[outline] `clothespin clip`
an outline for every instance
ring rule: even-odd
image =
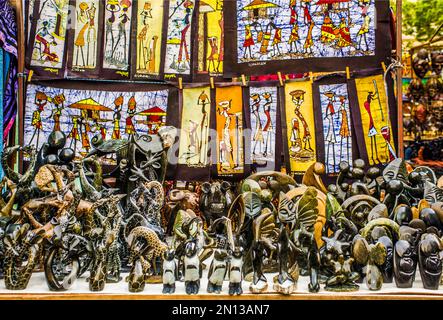
[[[211,89],[214,89],[215,87],[214,82],[214,78],[212,77],[210,77],[210,85]]]
[[[279,81],[281,86],[285,85],[284,84],[281,72],[279,72],[277,73]]]
[[[387,69],[386,65],[384,61],[382,61],[381,64],[382,68],[384,72],[385,74],[387,70]]]
[[[346,67],[346,74],[348,81],[351,77],[350,76],[350,68],[348,67]]]
[[[180,90],[184,89],[183,88],[183,79],[184,78],[180,77],[178,79],[178,85]]]
[[[310,83],[312,84],[314,81],[314,77],[313,72],[309,72]]]
[[[34,71],[32,70],[30,70],[28,76],[28,81],[29,83],[32,79]]]
[[[243,73],[241,76],[242,81],[242,85],[245,86],[247,85],[246,81],[246,77]]]

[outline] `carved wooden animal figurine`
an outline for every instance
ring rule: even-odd
[[[157,258],[161,258],[167,250],[167,244],[161,241],[155,231],[147,227],[140,226],[133,229],[130,234],[127,240],[129,244],[130,250],[130,255],[129,260],[135,260],[133,257],[140,255],[152,266],[154,274],[157,275],[160,271],[157,267]]]
[[[128,291],[135,293],[144,291],[146,280],[146,276],[149,270],[150,266],[149,262],[142,256],[144,255],[139,255],[133,258],[136,260],[131,261],[132,265],[128,279],[127,277],[128,283]]]
[[[177,264],[175,260],[175,252],[173,249],[169,249],[164,252],[163,259],[163,275],[162,279],[163,283],[163,294],[170,294],[174,293],[176,288],[175,283],[178,278],[178,271]]]
[[[221,292],[223,283],[227,272],[227,252],[224,250],[218,249],[214,251],[214,257],[211,263],[208,276],[208,282],[207,293],[215,293],[219,294]]]
[[[25,290],[28,284],[34,268],[40,259],[42,246],[41,246],[43,230],[36,234],[30,230],[30,224],[25,224],[11,234],[7,234],[4,239],[5,247],[4,269],[5,287],[9,290]]]
[[[188,294],[198,294],[200,286],[201,270],[200,261],[198,255],[197,244],[193,241],[189,241],[186,245],[185,249],[184,266],[184,276],[186,292]]]
[[[378,242],[374,244],[369,244],[364,238],[358,235],[354,238],[353,245],[353,256],[358,264],[366,264],[366,283],[367,287],[371,290],[380,290],[382,286],[383,282],[383,276],[381,272],[380,267],[384,264],[386,257],[386,249],[382,242]]]
[[[242,271],[243,267],[243,248],[237,246],[231,254],[229,266],[229,295],[241,295],[243,292],[242,287],[243,275]]]

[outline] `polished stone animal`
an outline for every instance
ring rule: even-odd
[[[232,253],[230,258],[229,269],[229,295],[241,295],[243,292],[242,288],[243,274],[242,270],[243,268],[243,248],[237,246]]]
[[[7,234],[4,239],[5,248],[4,263],[4,276],[6,289],[11,290],[25,290],[28,284],[33,271],[41,256],[42,250],[43,231],[36,233],[32,232],[30,224],[24,224],[10,234]]]
[[[184,266],[184,271],[185,289],[187,294],[198,294],[200,287],[200,281],[202,274],[202,272],[196,244],[195,241],[189,241],[186,245],[185,249]]]
[[[208,275],[208,283],[207,292],[210,293],[217,293],[217,294],[221,293],[224,280],[226,276],[228,266],[227,265],[227,258],[228,256],[226,251],[221,249],[214,250],[214,257],[211,263]]]
[[[175,282],[178,280],[178,268],[177,264],[175,260],[175,251],[172,249],[168,249],[163,256],[163,274],[162,278],[163,288],[162,292],[165,294],[171,294],[175,292],[176,288]]]
[[[224,216],[227,216],[230,207],[234,199],[234,195],[230,189],[231,187],[230,183],[225,181],[223,182],[213,182],[212,184],[208,182],[203,183],[201,187],[202,191],[200,198],[200,209],[203,214],[204,219],[207,226],[211,225],[213,221]]]
[[[157,259],[162,258],[164,254],[168,249],[167,244],[160,240],[156,232],[148,227],[140,226],[133,229],[130,234],[127,240],[129,245],[130,251],[129,261],[136,261],[135,256],[142,256],[153,269],[154,274],[158,274],[160,270],[158,270],[157,265]]]

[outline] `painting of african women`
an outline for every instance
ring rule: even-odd
[[[351,119],[347,86],[346,84],[333,84],[320,86],[320,94],[323,125],[323,131],[325,139],[324,143],[325,149],[325,161],[327,173],[335,173],[339,172],[340,162],[345,161],[352,164],[352,145],[351,126],[350,119]]]
[[[55,0],[53,1],[41,1],[38,9],[39,11],[35,34],[34,45],[32,52],[31,65],[39,67],[48,67],[60,69],[63,65],[67,26],[69,7],[69,0]]]
[[[125,92],[64,89],[29,84],[27,94],[24,131],[26,145],[34,144],[38,149],[45,142],[52,131],[63,131],[67,137],[67,147],[72,147],[80,158],[84,156],[93,149],[95,141],[123,139],[138,133],[144,133],[155,134],[159,128],[165,125],[168,101],[168,89],[163,90],[140,92]]]
[[[375,54],[375,0],[237,0],[237,33],[238,63],[264,61],[312,58],[343,57],[370,56]]]

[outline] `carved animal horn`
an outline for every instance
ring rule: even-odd
[[[171,190],[170,195],[169,197],[171,201],[176,202],[183,200],[185,196],[185,192],[184,192],[181,190],[173,189],[175,190]]]

